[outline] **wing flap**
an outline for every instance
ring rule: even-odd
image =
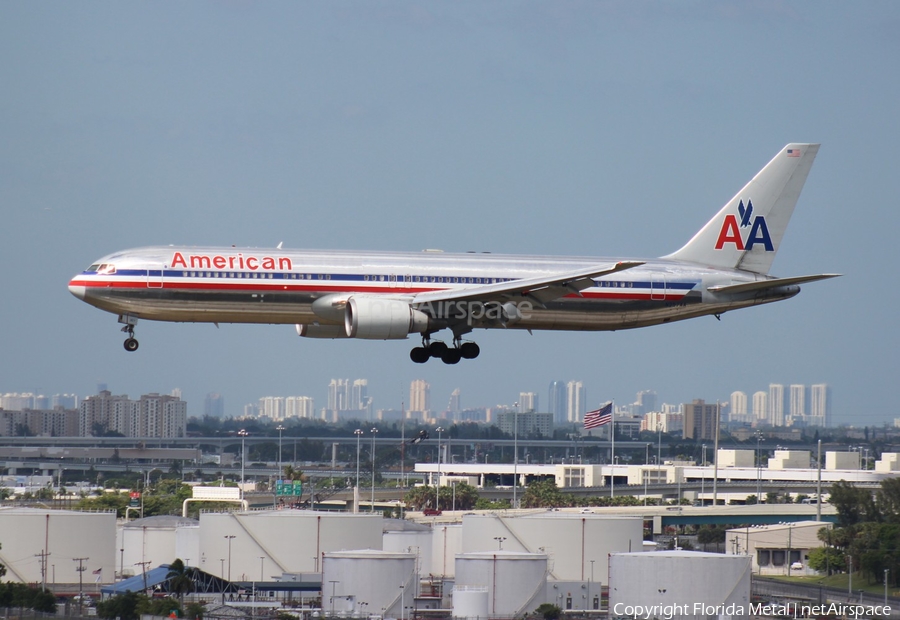
[[[573,293],[578,294],[583,290],[594,286],[593,278],[599,277],[633,268],[645,264],[638,261],[621,261],[611,265],[596,266],[592,268],[547,276],[517,280],[462,289],[425,292],[414,296],[413,303],[418,304],[445,302],[474,301],[486,302],[495,301],[505,301],[525,297],[542,304]]]

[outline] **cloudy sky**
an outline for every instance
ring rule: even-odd
[[[322,406],[331,377],[368,378],[376,408],[399,407],[413,378],[430,381],[434,408],[441,409],[458,386],[465,406],[513,403],[521,391],[537,391],[545,405],[550,380],[581,379],[590,401],[631,402],[639,389],[654,389],[665,402],[726,399],[734,389],[752,393],[774,383],[831,383],[837,421],[863,425],[893,421],[897,407],[898,288],[883,280],[896,270],[898,101],[900,94],[900,4],[893,2],[379,2],[3,3],[0,7],[0,204],[2,278],[0,392],[94,393],[98,381],[130,396],[181,388],[192,414],[201,414],[204,394],[220,391],[232,416],[263,395],[310,395]],[[840,271],[844,278],[806,285],[799,297],[777,304],[637,331],[583,334],[490,331],[478,335],[482,356],[454,367],[409,362],[410,342],[319,341],[299,339],[291,326],[140,323],[140,351],[125,353],[116,318],[74,299],[65,288],[70,277],[104,254],[133,246],[173,244],[344,249],[479,251],[610,256],[658,256],[677,249],[786,143],[794,141],[823,143],[772,270],[781,276]]]

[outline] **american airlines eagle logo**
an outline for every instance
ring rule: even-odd
[[[733,244],[738,251],[750,251],[756,244],[761,244],[767,252],[775,251],[764,216],[759,215],[754,217],[752,201],[748,199],[745,207],[743,199],[739,202],[737,215],[733,214],[726,214],[715,245],[715,250],[721,250],[729,243]],[[745,238],[742,234],[741,229],[751,228]]]

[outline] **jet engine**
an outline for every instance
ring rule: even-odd
[[[411,307],[409,303],[401,300],[388,299],[372,296],[354,296],[348,300],[345,310],[345,329],[346,337],[379,340],[406,339],[410,333],[422,333],[428,330],[429,317],[424,313]]]

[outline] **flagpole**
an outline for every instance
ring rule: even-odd
[[[610,480],[610,495],[611,499],[614,498],[614,482],[615,450],[615,414],[614,405],[611,400],[611,407],[610,411],[611,415],[610,433],[611,437],[611,463],[610,469],[611,473]]]

